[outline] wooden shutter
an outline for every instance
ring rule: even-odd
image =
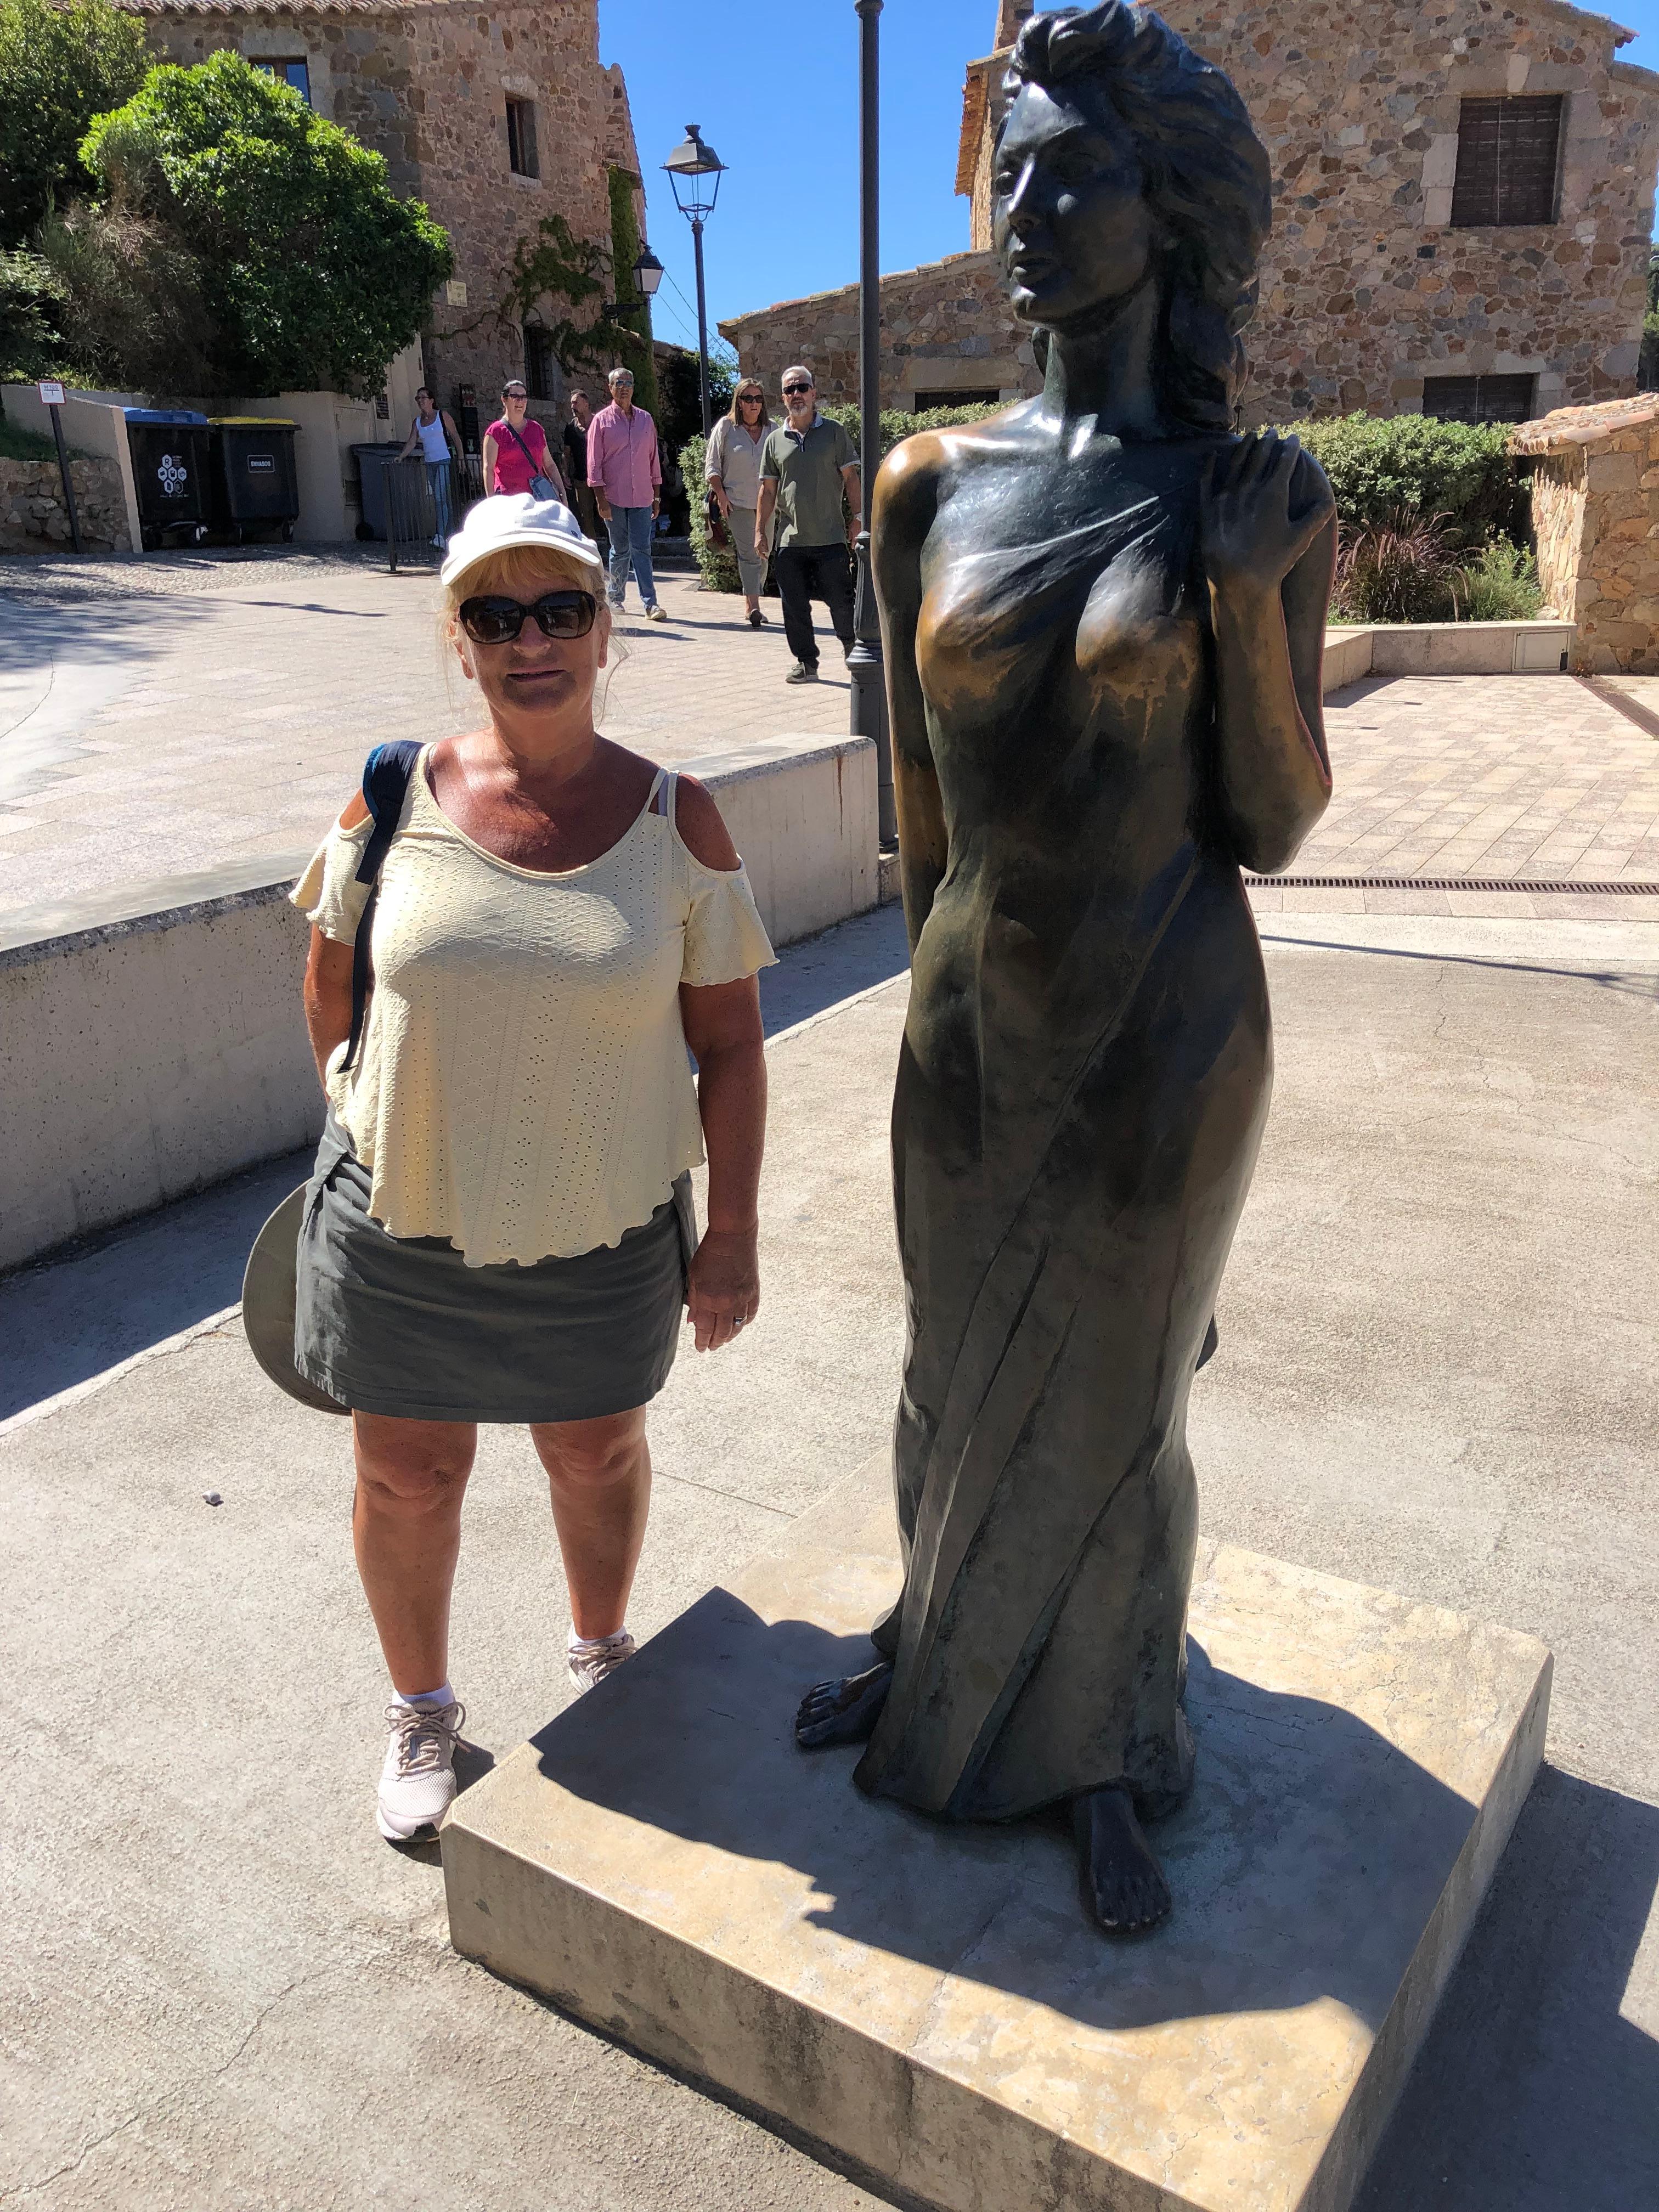
[[[1450,219],[1453,227],[1505,227],[1553,223],[1556,218],[1556,183],[1563,101],[1560,94],[1528,96],[1465,98],[1460,104],[1457,160]]]
[[[1423,414],[1436,419],[1469,422],[1517,422],[1533,419],[1534,377],[1524,374],[1426,378],[1424,382]]]

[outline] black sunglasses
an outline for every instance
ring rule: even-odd
[[[759,393],[743,393],[738,396],[740,404],[760,404],[763,401],[763,395]]]
[[[781,386],[785,397],[803,395],[811,392],[813,387],[810,384],[797,383]]]
[[[548,592],[529,605],[503,596],[487,595],[471,598],[459,605],[458,618],[467,635],[479,644],[498,645],[517,640],[526,618],[533,618],[546,638],[575,638],[589,633],[596,618],[597,604],[593,595],[578,590]]]

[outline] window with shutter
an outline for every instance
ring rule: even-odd
[[[1535,379],[1528,374],[1427,378],[1424,381],[1423,414],[1437,419],[1468,422],[1518,422],[1533,419]]]
[[[1452,227],[1504,227],[1549,224],[1556,221],[1557,178],[1563,104],[1561,94],[1527,96],[1464,98],[1460,104],[1457,155],[1450,218]]]
[[[531,100],[510,97],[505,101],[510,170],[514,173],[534,179],[539,176],[534,103]]]

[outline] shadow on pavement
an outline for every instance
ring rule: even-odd
[[[1453,2212],[1626,2212],[1659,2203],[1659,2045],[1622,2011],[1659,1882],[1659,1808],[1546,1765],[1541,1769],[1354,2210],[1390,2212],[1432,2205]]]
[[[309,1174],[312,1156],[308,1149],[264,1164],[204,1193],[182,1199],[55,1257],[0,1279],[0,1341],[7,1347],[0,1382],[0,1420],[90,1378],[239,1301],[246,1254],[259,1227],[282,1199]]]

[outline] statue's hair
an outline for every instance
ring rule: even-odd
[[[1271,174],[1267,155],[1232,83],[1220,70],[1200,58],[1151,8],[1125,0],[1102,0],[1099,5],[1039,15],[1027,21],[1015,46],[1004,88],[1012,97],[1031,83],[1084,107],[1103,102],[1129,131],[1146,179],[1146,195],[1171,243],[1159,367],[1162,398],[1169,413],[1191,430],[1229,430],[1246,369],[1241,332],[1257,303],[1257,259],[1271,224]]]

